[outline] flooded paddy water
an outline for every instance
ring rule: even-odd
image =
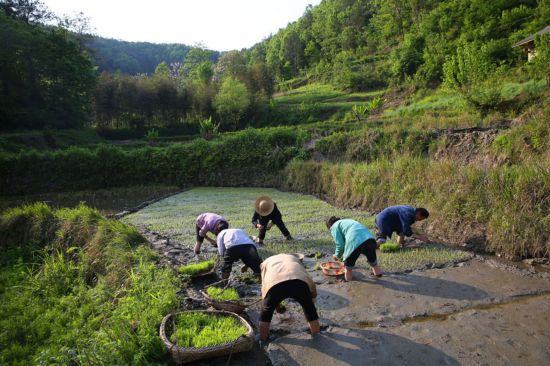
[[[265,246],[259,250],[263,257],[279,252],[301,252],[307,255],[304,262],[318,289],[316,303],[322,326],[322,333],[312,336],[307,331],[307,324],[300,306],[292,301],[287,301],[287,311],[283,314],[275,314],[271,326],[270,341],[264,349],[257,344],[252,351],[232,356],[230,363],[234,365],[364,365],[368,364],[401,365],[545,365],[550,358],[550,276],[548,272],[533,270],[531,266],[520,266],[444,247],[420,248],[414,253],[379,253],[380,260],[385,266],[386,274],[380,278],[373,278],[365,262],[359,261],[354,282],[344,282],[342,278],[324,276],[316,265],[334,250],[330,235],[324,226],[324,218],[334,214],[355,219],[372,227],[372,219],[365,212],[338,209],[312,197],[266,189],[201,188],[175,195],[128,216],[124,220],[139,227],[162,255],[164,264],[173,266],[215,256],[215,247],[198,256],[192,252],[194,241],[194,219],[201,212],[212,211],[224,215],[233,227],[243,228],[251,235],[255,234],[250,221],[253,200],[257,195],[268,194],[274,197],[292,234],[299,240],[285,243],[276,228],[268,232]],[[234,284],[246,297],[259,299],[259,285],[239,283],[238,266],[234,266]],[[257,331],[261,302],[246,309],[246,316]],[[203,365],[227,364],[227,356],[199,363]],[[188,292],[183,288],[182,297],[193,297],[196,289]]]

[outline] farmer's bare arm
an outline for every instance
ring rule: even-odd
[[[217,245],[216,240],[215,240],[211,238],[207,235],[206,234],[204,238],[209,242],[210,242],[211,245],[216,247]]]

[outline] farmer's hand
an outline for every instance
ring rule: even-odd
[[[335,261],[339,261],[338,257],[335,256],[337,255],[332,255],[333,260]]]
[[[273,222],[269,222],[266,228],[268,230],[270,230],[272,228],[273,224]]]
[[[413,235],[414,238],[423,242],[429,242],[429,238],[427,236],[418,234]]]
[[[263,227],[264,226],[260,224],[256,224],[256,228],[258,229],[262,229]]]
[[[206,238],[213,246],[217,246],[217,244],[215,240],[210,238]]]
[[[397,239],[397,244],[400,244],[398,245],[403,246],[405,242],[405,236],[402,234],[398,234]]]

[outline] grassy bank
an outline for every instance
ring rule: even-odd
[[[157,333],[162,317],[177,306],[177,282],[171,271],[157,268],[153,252],[144,244],[144,240],[136,230],[119,222],[106,220],[96,211],[83,206],[75,209],[52,210],[42,203],[4,211],[0,217],[0,230],[2,254],[0,272],[0,315],[0,363],[14,365],[43,364],[147,364],[167,361],[167,355]]]
[[[133,187],[127,187],[107,189],[77,191],[69,192],[61,192],[41,193],[18,196],[0,196],[0,211],[15,207],[29,204],[37,202],[45,202],[52,208],[75,208],[82,203],[89,207],[97,209],[101,214],[106,215],[118,213],[137,206],[144,202],[152,200],[177,192],[181,188],[174,186],[137,186]]]
[[[369,164],[361,163],[332,164],[296,160],[286,168],[283,186],[287,189],[321,195],[334,203],[348,207],[359,207],[376,212],[391,204],[405,203],[428,208],[432,214],[424,225],[433,234],[454,242],[486,241],[490,250],[517,256],[550,256],[550,171],[547,164],[534,164],[527,166],[496,167],[488,169],[474,166],[465,166],[453,161],[432,161],[428,159],[404,156],[391,160],[381,159]]]

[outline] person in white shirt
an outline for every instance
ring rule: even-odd
[[[222,276],[224,278],[228,278],[231,272],[233,263],[239,260],[242,260],[246,267],[250,267],[256,276],[260,276],[261,272],[260,267],[262,260],[258,254],[256,245],[252,239],[241,229],[227,228],[222,228],[224,224],[220,224],[220,230],[218,230],[217,239],[217,246],[219,255],[223,257]]]

